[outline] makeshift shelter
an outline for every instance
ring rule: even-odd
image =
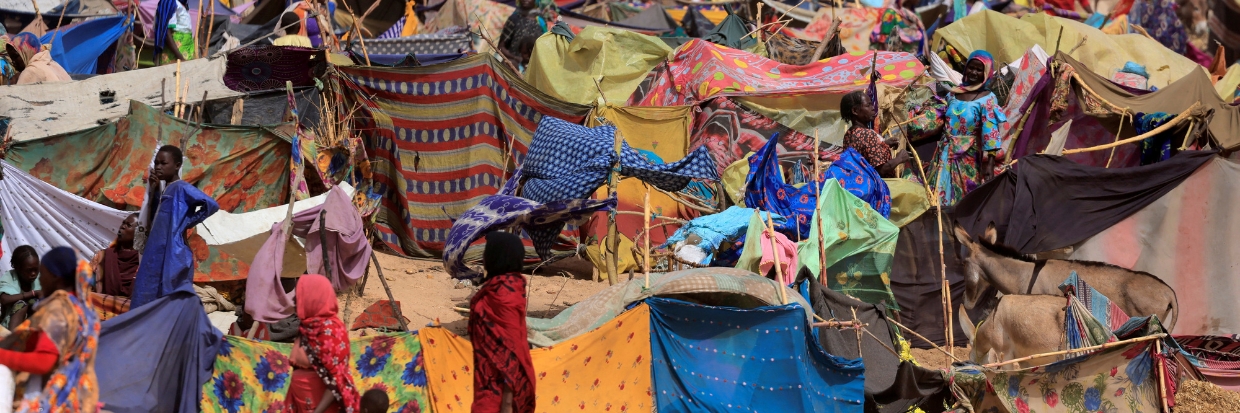
[[[376,217],[376,234],[390,248],[408,255],[428,257],[441,255],[453,220],[482,198],[496,193],[512,172],[506,162],[521,164],[537,124],[544,115],[580,123],[589,111],[588,107],[561,102],[538,91],[490,55],[480,54],[436,66],[400,69],[340,67],[349,98],[365,106],[354,119],[355,127],[365,140],[375,176],[376,192],[383,194],[382,205]]]
[[[115,122],[74,133],[14,143],[5,157],[9,163],[39,179],[91,201],[118,208],[135,209],[141,206],[145,178],[153,152],[161,142],[176,144],[184,148],[185,161],[181,177],[216,200],[223,211],[243,212],[286,203],[288,196],[288,169],[291,147],[286,134],[291,125],[259,127],[207,126],[199,127],[137,102],[131,102],[131,113]],[[244,279],[248,265],[208,247],[200,236],[191,233],[189,243],[198,261],[195,282]],[[75,159],[70,166],[57,166],[60,159]]]
[[[929,210],[902,227],[898,235],[890,277],[891,290],[901,310],[894,317],[898,322],[941,347],[948,343],[946,327],[950,321],[952,328],[953,346],[970,345],[957,319],[944,320],[942,278],[948,280],[952,307],[956,313],[963,311],[965,283],[963,263],[958,253],[962,247],[953,236],[951,219],[953,208],[943,208],[942,225],[937,210]],[[910,338],[909,344],[915,348],[928,349],[934,347],[923,340]],[[979,309],[968,311],[971,320],[981,320],[981,314]],[[939,255],[941,247],[943,252],[942,262]]]
[[[1162,88],[1189,74],[1200,65],[1165,47],[1157,41],[1139,34],[1109,35],[1083,23],[1042,13],[1026,15],[1020,19],[997,12],[988,10],[965,17],[954,23],[938,29],[931,44],[938,44],[941,38],[965,56],[976,50],[986,50],[994,56],[996,65],[1014,62],[1035,44],[1052,54],[1062,51],[1087,64],[1094,73],[1108,79],[1128,62],[1159,64],[1150,74],[1149,85]],[[1083,67],[1077,70],[1082,72],[1087,70]]]
[[[819,42],[825,38],[834,18],[838,18],[840,22],[839,29],[839,36],[841,43],[849,53],[858,53],[870,50],[872,32],[884,10],[883,8],[860,7],[848,7],[833,9],[829,7],[823,7],[812,15],[812,21],[808,21],[804,29],[786,29],[786,31],[803,40]],[[794,16],[807,14],[804,10],[794,9],[788,16]],[[774,2],[763,0],[770,4]]]
[[[0,115],[11,119],[10,127],[12,139],[17,142],[49,137],[98,127],[102,122],[111,122],[130,113],[130,99],[150,106],[166,108],[173,104],[178,95],[176,81],[176,65],[164,66],[98,76],[81,81],[9,86],[0,88]],[[191,104],[199,102],[205,94],[210,100],[242,95],[226,87],[222,80],[226,63],[225,59],[197,59],[181,63],[182,90],[188,85],[189,91],[183,95],[183,102]],[[31,104],[31,97],[38,97],[39,104]]]
[[[446,0],[440,8],[438,14],[424,22],[424,32],[435,32],[454,27],[467,27],[470,32],[483,34],[490,42],[479,36],[474,41],[474,50],[481,54],[493,51],[491,43],[499,43],[503,26],[508,18],[515,10],[513,6],[488,0]]]
[[[576,104],[591,105],[599,101],[620,104],[627,101],[650,70],[663,61],[673,51],[659,39],[625,30],[599,27],[587,27],[570,39],[554,32],[545,34],[537,41],[524,77],[532,86],[553,97]]]
[[[350,46],[351,50],[360,51],[365,50],[365,53],[402,55],[411,54],[448,54],[469,52],[473,50],[473,39],[467,31],[463,33],[437,34],[419,34],[403,37],[379,39],[366,39],[362,48],[361,41],[353,41]]]
[[[104,54],[114,47],[123,34],[131,29],[133,22],[131,17],[122,15],[89,20],[57,29],[42,36],[40,42],[51,45],[51,53],[53,60],[59,64],[70,74],[91,75],[106,71],[112,61],[112,54]]]

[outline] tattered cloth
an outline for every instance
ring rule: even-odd
[[[378,300],[367,308],[355,319],[350,327],[350,330],[357,330],[365,328],[370,328],[394,331],[399,331],[401,327],[400,319],[398,319],[395,311],[399,311],[400,305],[400,301]],[[404,319],[408,322],[406,317],[399,316]]]
[[[668,62],[669,70],[655,70],[649,75],[658,77],[653,88],[644,95],[634,94],[629,105],[648,106],[668,106],[696,104],[717,96],[756,96],[822,94],[828,93],[841,94],[864,89],[869,84],[871,66],[878,72],[879,82],[894,87],[904,87],[924,71],[924,67],[913,54],[898,52],[869,52],[843,55],[802,66],[787,65],[743,51],[716,45],[700,39],[694,39],[680,47]]]
[[[542,204],[523,198],[506,195],[495,195],[486,198],[460,216],[454,223],[449,234],[444,253],[444,267],[453,278],[468,279],[483,275],[465,265],[465,252],[470,244],[490,231],[518,227],[524,228],[533,240],[537,253],[545,260],[551,258],[551,246],[565,223],[578,222],[601,210],[607,210],[615,206],[615,198],[604,200],[573,199]]]
[[[657,412],[723,411],[736,409],[728,406],[760,406],[771,411],[794,412],[810,411],[859,413],[863,411],[864,369],[861,359],[846,359],[826,353],[821,347],[811,344],[814,338],[802,313],[805,309],[799,304],[760,307],[752,309],[706,306],[664,298],[651,298],[646,301],[651,309],[650,340]]]

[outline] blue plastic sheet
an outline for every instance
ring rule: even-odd
[[[51,55],[54,61],[61,65],[70,74],[96,74],[98,66],[99,59],[107,49],[115,44],[122,34],[131,29],[132,21],[129,17],[122,15],[90,20],[53,31],[46,34],[39,40],[43,44],[52,44]]]
[[[102,323],[99,338],[98,354],[95,360],[99,386],[99,398],[105,409],[114,413],[165,412],[193,413],[198,411],[201,387],[211,377],[215,359],[222,341],[222,335],[211,324],[197,295],[192,292],[177,292]]]
[[[796,304],[745,309],[704,306],[672,299],[652,298],[647,300],[651,310],[651,337],[652,365],[656,406],[659,413],[740,411],[759,412],[818,412],[859,413],[863,412],[864,368],[861,359],[849,360],[827,354],[812,336],[802,308]]]

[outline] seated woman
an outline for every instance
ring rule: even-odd
[[[855,91],[844,96],[841,102],[841,116],[851,124],[843,139],[843,145],[855,149],[883,177],[895,177],[895,168],[909,159],[908,151],[902,151],[893,158],[892,147],[898,145],[898,141],[894,139],[884,141],[881,135],[868,127],[874,118],[876,110],[866,95],[864,91]]]
[[[296,312],[301,321],[299,328],[300,336],[295,340],[290,360],[293,369],[290,386],[286,398],[286,404],[293,413],[359,412],[360,396],[353,383],[349,365],[350,355],[349,339],[344,323],[337,315],[338,309],[336,297],[330,281],[322,275],[308,274],[301,277],[297,284],[295,294]]]
[[[123,221],[116,238],[110,247],[96,252],[91,262],[97,281],[96,292],[107,295],[127,298],[131,296],[139,264],[140,254],[134,247],[134,236],[139,214],[135,213],[130,215]]]
[[[926,175],[931,184],[939,193],[941,205],[948,206],[953,205],[965,195],[991,178],[1001,166],[1006,156],[1003,150],[1003,138],[1000,134],[1001,126],[1007,119],[995,95],[986,88],[993,73],[993,57],[981,49],[969,55],[962,84],[952,89],[947,99],[946,122],[933,160]]]
[[[15,372],[29,372],[31,376],[19,394],[25,394],[19,402],[19,411],[42,412],[95,412],[98,407],[98,389],[94,359],[100,326],[97,316],[82,297],[95,281],[88,262],[80,259],[70,247],[57,247],[48,252],[42,259],[40,270],[40,280],[45,298],[39,302],[30,318],[13,330],[12,334],[0,342],[0,364]]]
[[[39,258],[34,248],[26,245],[15,248],[10,263],[14,270],[0,275],[0,326],[9,329],[13,329],[22,323],[32,311],[31,307],[37,302],[41,295],[41,286],[39,282]]]

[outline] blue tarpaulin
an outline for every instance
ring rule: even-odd
[[[89,20],[49,32],[40,39],[41,44],[51,44],[51,55],[54,61],[61,65],[69,74],[96,74],[100,57],[107,49],[115,44],[122,34],[131,29],[133,20],[123,15]]]
[[[99,387],[99,401],[103,403],[105,409],[114,413],[163,412],[193,413],[198,411],[202,385],[211,377],[222,336],[211,324],[197,295],[191,292],[177,292],[104,322],[101,327],[96,365]]]
[[[797,304],[746,309],[704,306],[666,298],[651,298],[646,301],[651,309],[651,333],[652,367],[657,410],[661,413],[741,411],[750,412],[810,412],[861,413],[863,409],[864,388],[862,359],[849,360],[827,354],[811,334],[803,309]]]

